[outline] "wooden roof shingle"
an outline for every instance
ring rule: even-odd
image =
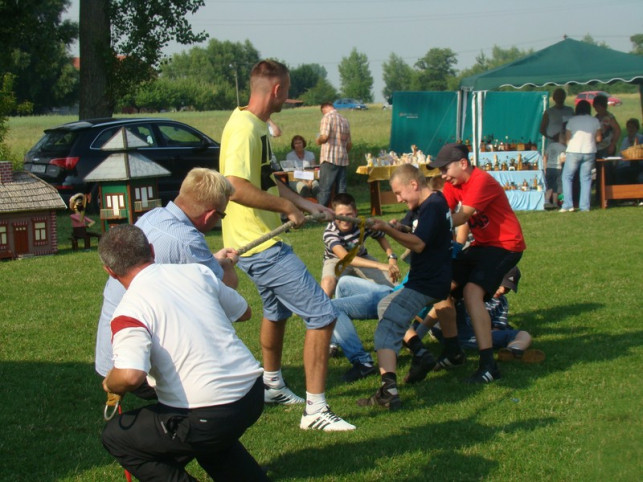
[[[9,213],[30,211],[52,209],[67,209],[66,205],[55,188],[29,172],[23,171],[14,171],[12,174],[12,181],[8,182],[0,183],[0,213]]]

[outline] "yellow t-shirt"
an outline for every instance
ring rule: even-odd
[[[223,131],[220,154],[220,172],[225,176],[234,176],[247,180],[256,187],[278,197],[279,193],[270,163],[272,155],[267,124],[250,112],[238,107],[232,113]],[[280,226],[281,222],[279,213],[249,207],[230,201],[226,210],[227,217],[222,221],[223,239],[224,246],[237,249],[253,241]],[[247,256],[263,251],[280,240],[280,238],[272,238],[242,255]]]

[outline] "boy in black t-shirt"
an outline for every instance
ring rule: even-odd
[[[375,343],[382,380],[380,388],[371,398],[357,400],[361,406],[378,405],[393,410],[402,406],[397,390],[396,363],[404,335],[413,319],[423,307],[448,297],[452,277],[450,252],[451,246],[451,224],[449,207],[440,191],[432,191],[427,184],[423,173],[411,164],[406,164],[395,169],[390,180],[391,188],[399,202],[405,202],[412,213],[412,233],[399,231],[383,220],[376,220],[373,229],[382,231],[410,250],[410,270],[408,280],[403,288],[388,295],[378,304],[379,323],[375,333]],[[414,357],[406,382],[412,382],[416,372],[426,375],[435,365],[435,360],[428,350],[422,348]]]

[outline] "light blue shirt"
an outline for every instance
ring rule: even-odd
[[[161,264],[179,264],[198,263],[210,268],[218,279],[223,279],[223,269],[214,257],[207,244],[204,234],[197,230],[183,211],[171,201],[165,208],[157,208],[147,213],[136,222],[136,226],[141,228],[154,248],[155,256],[155,262]],[[116,280],[110,277],[105,286],[103,294],[104,299],[98,324],[95,357],[95,370],[104,377],[113,366],[112,358],[111,331],[110,323],[114,312],[125,292],[124,287]]]

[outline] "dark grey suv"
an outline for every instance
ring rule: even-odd
[[[220,148],[219,144],[200,131],[186,124],[168,119],[154,118],[142,118],[120,119],[96,119],[73,122],[45,130],[45,134],[25,156],[24,169],[36,175],[56,187],[65,201],[76,192],[91,193],[94,200],[97,196],[95,186],[84,182],[84,177],[106,158],[110,154],[100,148],[123,126],[149,145],[138,149],[141,154],[163,166],[171,172],[171,176],[159,178],[159,191],[164,204],[175,197],[186,174],[194,167],[205,167],[218,169]]]

